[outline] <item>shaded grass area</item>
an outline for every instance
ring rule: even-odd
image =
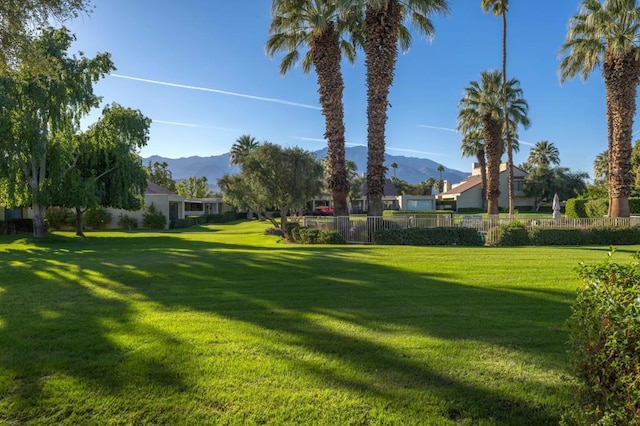
[[[82,240],[61,232],[40,243],[17,237],[0,237],[0,423],[321,424],[556,424],[572,397],[567,368],[565,324],[578,282],[573,268],[581,261],[603,261],[607,248],[473,248],[382,246],[294,246],[260,234],[266,224],[247,222],[230,225],[210,225],[177,232],[97,232]],[[638,247],[626,247],[616,253],[620,262]]]

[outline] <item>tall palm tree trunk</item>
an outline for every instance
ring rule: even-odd
[[[477,153],[478,164],[480,168],[481,180],[481,199],[482,197],[481,207],[483,211],[486,211],[487,201],[486,193],[487,187],[487,166],[486,161],[485,152],[486,151],[482,150]]]
[[[339,35],[331,22],[325,31],[313,38],[311,48],[314,66],[316,70],[319,88],[320,101],[322,108],[322,113],[325,117],[325,138],[328,144],[328,154],[330,165],[330,172],[327,181],[328,186],[331,191],[335,216],[349,216],[348,200],[349,183],[345,157],[345,134],[343,96],[344,84],[340,66],[341,54],[339,43]]]
[[[610,201],[609,212],[609,217],[629,217],[630,213],[628,197],[633,186],[634,179],[631,167],[632,137],[633,118],[636,110],[636,97],[638,82],[640,75],[640,62],[634,57],[637,52],[633,51],[623,57],[618,58],[605,54],[603,71],[606,89],[608,120],[611,124],[609,130],[610,134],[609,147],[609,197]]]
[[[507,163],[509,214],[510,218],[513,218],[514,212],[514,199],[513,176],[513,149],[510,129],[508,104],[507,93],[507,25],[505,0],[501,0],[502,4],[502,21],[503,25],[502,44],[502,91],[504,114],[504,131],[506,135]]]
[[[386,6],[377,7],[367,6],[365,18],[366,22],[365,47],[367,75],[368,156],[367,169],[367,188],[368,216],[381,216],[383,208],[382,199],[384,187],[386,170],[384,166],[385,146],[385,129],[387,118],[388,96],[390,87],[393,81],[394,70],[397,57],[397,30],[401,20],[400,6],[397,0],[390,0]]]
[[[501,147],[502,133],[502,123],[488,115],[483,117],[483,122],[485,145],[485,149],[487,157],[487,189],[486,193],[487,199],[487,212],[490,217],[499,215],[499,201],[500,191],[499,184],[500,162],[502,151]]]

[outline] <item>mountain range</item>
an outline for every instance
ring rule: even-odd
[[[166,162],[174,180],[179,180],[194,176],[198,177],[206,176],[213,191],[217,190],[217,180],[227,173],[234,174],[241,170],[236,166],[230,166],[228,153],[220,155],[205,157],[194,156],[175,159],[154,155],[143,159],[144,164],[156,162]],[[441,164],[428,159],[402,156],[397,156],[386,154],[385,164],[388,168],[388,178],[394,175],[398,178],[414,184],[432,177],[439,180],[440,174],[437,169]],[[366,172],[367,166],[367,148],[362,146],[346,147],[345,154],[347,159],[356,162],[358,173]],[[443,165],[442,178],[453,183],[458,183],[467,177],[470,173],[448,168]],[[327,148],[313,152],[320,159],[327,155]],[[398,166],[394,171],[389,165],[395,162]]]

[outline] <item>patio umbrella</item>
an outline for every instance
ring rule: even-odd
[[[561,216],[560,209],[561,209],[560,204],[559,198],[556,192],[554,195],[553,202],[552,207],[553,205],[553,213],[552,218],[555,220],[559,220]]]

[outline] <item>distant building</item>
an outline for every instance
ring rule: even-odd
[[[477,163],[472,163],[472,175],[459,183],[452,185],[450,189],[445,188],[444,192],[436,196],[436,199],[444,203],[451,202],[457,209],[466,208],[474,208],[481,209],[483,206],[481,178],[481,170]],[[514,192],[514,207],[533,207],[535,200],[533,197],[527,197],[523,191],[523,185],[524,179],[528,174],[526,171],[514,166],[513,171],[514,178],[513,182]],[[503,162],[500,166],[499,185],[500,189],[499,206],[503,208],[508,208],[509,204],[508,193],[508,183],[507,164]]]

